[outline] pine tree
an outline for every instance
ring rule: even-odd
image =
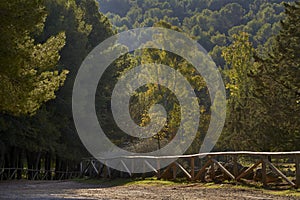
[[[248,39],[243,40],[243,37],[235,37],[235,41],[223,51],[224,58],[231,67],[228,71],[229,84],[227,85],[230,92],[228,103],[229,112],[222,140],[222,144],[231,149],[270,151],[299,150],[300,132],[300,121],[299,116],[300,106],[299,102],[300,76],[300,52],[299,48],[300,36],[300,3],[285,4],[286,10],[286,14],[285,18],[281,23],[281,32],[273,38],[272,51],[265,55],[258,54],[258,51],[254,51],[248,44]]]
[[[258,71],[254,77],[256,84],[256,94],[262,106],[266,108],[266,127],[264,131],[267,134],[272,135],[272,142],[275,150],[299,150],[300,138],[300,117],[299,119],[300,107],[299,99],[300,93],[300,10],[300,2],[297,2],[289,4],[285,4],[286,12],[285,10],[286,17],[281,23],[281,31],[274,39],[274,45],[272,46],[272,50],[265,59],[256,56],[256,59],[259,64]]]
[[[40,34],[43,28],[46,14],[41,0],[26,1],[26,0],[5,0],[0,2],[0,8],[2,17],[0,31],[1,29],[0,41],[1,39],[0,50],[0,111],[10,113],[15,115],[26,114],[32,114],[45,102],[51,99],[55,98],[55,92],[65,82],[67,70],[59,71],[55,68],[60,57],[59,52],[65,44],[65,37],[64,33],[59,33],[55,36],[50,37],[41,43],[36,43],[34,36]]]

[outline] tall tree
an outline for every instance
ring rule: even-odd
[[[21,0],[5,0],[0,2],[1,21],[0,50],[0,117],[1,124],[0,133],[0,166],[23,168],[23,156],[26,150],[43,152],[45,150],[49,151],[54,148],[55,144],[54,140],[57,139],[59,134],[49,121],[45,121],[46,115],[37,115],[33,117],[25,116],[38,113],[38,109],[46,102],[55,98],[55,93],[64,82],[68,71],[57,69],[57,64],[60,57],[60,50],[65,46],[65,35],[63,31],[56,34],[50,35],[42,41],[38,42],[35,38],[43,31],[46,14],[43,0],[35,0],[31,1]],[[32,159],[26,164],[30,168],[40,163]],[[21,174],[18,170],[17,176],[21,179]],[[42,127],[47,129],[41,132]]]
[[[289,4],[285,4],[286,12],[285,10],[286,17],[281,23],[281,30],[279,34],[273,38],[273,43],[272,50],[264,59],[256,57],[257,62],[259,63],[258,72],[254,78],[256,83],[256,94],[262,105],[265,107],[268,118],[266,118],[268,126],[264,133],[273,132],[274,145],[274,149],[283,150],[300,150],[300,117],[299,119],[300,105],[299,97],[300,95],[300,49],[299,45],[300,41],[300,2],[297,2]]]
[[[71,0],[67,1],[55,0],[35,1],[15,0],[10,2],[1,1],[1,8],[9,9],[11,18],[5,17],[5,27],[11,28],[9,30],[1,27],[1,31],[7,31],[4,36],[0,36],[2,42],[2,37],[9,38],[9,33],[14,34],[13,29],[19,27],[15,24],[10,25],[12,20],[20,24],[20,32],[16,31],[15,35],[11,41],[15,38],[19,39],[14,42],[23,41],[23,33],[27,34],[30,41],[27,46],[21,46],[27,54],[19,54],[21,51],[15,51],[14,46],[19,47],[16,43],[12,43],[10,49],[14,56],[22,58],[29,63],[29,59],[26,60],[26,55],[30,53],[30,48],[37,49],[32,54],[36,53],[37,59],[31,70],[28,66],[29,73],[32,69],[41,72],[47,72],[46,64],[50,62],[52,57],[56,56],[60,71],[66,72],[65,68],[70,71],[65,83],[56,94],[57,98],[48,102],[38,110],[37,109],[34,116],[26,116],[14,117],[8,114],[0,115],[0,165],[9,168],[17,167],[22,168],[25,160],[28,168],[37,169],[44,167],[47,171],[54,166],[56,170],[60,171],[67,170],[77,170],[78,161],[82,159],[83,155],[87,155],[78,137],[73,123],[71,105],[71,100],[73,83],[78,69],[81,63],[88,53],[97,45],[106,38],[113,34],[111,26],[106,17],[99,13],[99,8],[97,4],[94,0]],[[53,49],[57,48],[58,38],[62,38],[62,44],[65,44],[58,54],[54,54]],[[16,69],[16,75],[18,69],[12,68],[1,68],[5,65],[1,62],[0,76],[3,74],[9,74],[9,69]],[[27,85],[25,77],[19,82],[23,84],[24,90],[31,85]],[[32,30],[29,31],[21,26],[23,23],[27,26],[29,23]],[[43,18],[35,21],[31,15],[36,16],[42,16]],[[1,44],[1,54],[9,55],[3,50],[5,46]],[[45,87],[50,84],[51,79],[45,82]],[[46,63],[41,66],[41,70],[38,64],[42,61]],[[7,59],[9,62],[9,59],[1,55],[1,61]],[[26,10],[26,13],[18,14],[21,10]],[[39,11],[40,15],[34,14],[34,11]],[[42,93],[47,97],[51,94]],[[15,78],[13,80],[18,80],[22,78]],[[12,55],[10,60],[14,61]],[[54,35],[59,35],[56,37],[51,37]],[[43,82],[37,82],[42,85]],[[28,22],[24,23],[27,18]],[[52,89],[55,90],[54,84]],[[3,94],[0,98],[4,98]],[[53,72],[59,74],[59,72]]]
[[[59,52],[65,44],[65,37],[64,33],[58,33],[57,36],[48,37],[41,43],[36,43],[33,36],[40,34],[43,28],[46,15],[43,5],[43,1],[39,0],[28,1],[24,0],[4,0],[0,2],[0,7],[2,19],[0,28],[1,32],[0,38],[1,42],[0,47],[0,111],[4,111],[15,115],[26,114],[32,114],[45,102],[51,99],[55,98],[55,91],[63,84],[66,77],[67,71],[65,70],[60,71],[55,68],[60,57]]]
[[[273,42],[272,51],[267,55],[257,54],[252,48],[250,44],[247,40],[240,40],[244,37],[236,37],[235,42],[223,51],[224,60],[232,67],[229,70],[229,89],[230,93],[229,102],[229,114],[223,137],[223,143],[229,148],[234,149],[270,151],[299,150],[300,132],[300,122],[299,115],[300,107],[299,103],[300,75],[299,45],[300,39],[300,3],[296,2],[291,4],[285,4],[286,10],[286,14],[285,18],[281,23],[281,30],[279,34],[273,38]]]
[[[254,66],[253,57],[254,53],[254,49],[249,41],[249,34],[242,32],[237,35],[233,35],[234,42],[222,51],[222,55],[228,65],[228,69],[224,71],[227,79],[226,86],[229,92],[228,107],[228,113],[224,131],[221,140],[223,145],[228,148],[237,150],[238,149],[248,149],[257,150],[258,146],[253,139],[254,133],[253,133],[255,125],[255,112],[257,112],[253,96],[253,83],[249,76],[250,73]]]
[[[143,145],[136,145],[142,147],[139,150],[146,152],[162,148],[166,143],[174,138],[180,125],[181,120],[180,107],[181,109],[178,99],[179,97],[174,94],[172,90],[174,88],[167,88],[158,84],[148,84],[148,85],[141,87],[136,93],[131,102],[131,114],[134,120],[141,126],[146,126],[150,121],[150,117],[148,113],[150,107],[156,104],[160,104],[165,108],[167,116],[167,121],[164,126],[153,138],[139,141]],[[180,56],[165,50],[161,50],[155,49],[157,45],[153,42],[149,42],[148,45],[153,46],[154,49],[149,48],[134,52],[140,64],[153,64],[153,63],[166,65],[180,72],[186,78],[197,94],[207,92],[205,82],[201,76],[189,62]],[[207,120],[207,116],[205,112],[207,108],[202,105],[203,110],[201,111],[203,115],[201,120],[201,134],[198,130],[197,139],[198,143],[188,150],[195,152],[199,151],[199,146],[201,142],[199,138],[204,136],[202,130],[205,129],[202,122]],[[180,28],[164,21],[160,21],[153,26],[162,27],[176,31],[183,32]],[[159,35],[158,38],[162,38],[159,43],[166,47],[171,46],[176,44],[168,42],[177,39],[170,36],[163,36]],[[184,123],[184,132],[181,137],[189,137],[189,133],[191,129],[191,124]],[[159,75],[163,75],[165,72],[158,69],[150,72]],[[176,75],[173,79],[168,80],[170,84],[174,82],[174,86],[178,84]],[[188,91],[182,90],[181,95],[185,97],[189,95]],[[185,41],[177,41],[182,42],[180,46],[184,49]],[[208,100],[201,97],[202,104],[206,100]],[[145,147],[147,143],[149,147]]]

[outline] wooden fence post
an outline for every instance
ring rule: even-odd
[[[300,156],[299,155],[295,155],[295,159],[296,169],[296,188],[299,188],[300,186]]]
[[[83,174],[83,161],[81,161],[80,164],[80,176],[83,176],[84,172]]]
[[[158,174],[157,172],[157,178],[160,179],[161,177],[161,171],[160,167],[161,169],[160,164],[160,160],[159,159],[155,160],[157,161],[157,170]]]
[[[234,166],[233,171],[233,175],[235,176],[235,180],[238,175],[239,175],[238,172],[238,164],[237,159],[238,161],[237,156],[238,155],[234,155],[233,158],[233,164],[234,164],[233,168]]]
[[[193,157],[191,157],[191,180],[194,181],[195,175],[195,158]]]
[[[265,156],[262,160],[262,179],[263,187],[267,187],[267,167],[266,164],[268,163],[265,162],[266,158]]]
[[[214,168],[215,163],[213,162],[212,161],[210,167],[211,165],[211,174],[210,174],[212,181],[215,181],[215,166]],[[212,160],[212,157],[209,157],[210,160]]]
[[[177,166],[174,162],[173,164],[173,179],[175,180],[177,177]]]

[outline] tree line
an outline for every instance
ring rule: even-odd
[[[0,166],[6,168],[13,168],[44,169],[49,170],[55,168],[56,171],[77,170],[79,162],[84,156],[88,156],[78,137],[73,123],[71,106],[72,88],[76,73],[86,55],[99,43],[113,34],[111,25],[106,17],[98,11],[98,4],[92,0],[69,1],[51,0],[35,0],[31,1],[23,0],[5,0],[0,3],[2,17],[1,24],[1,41],[0,49],[1,53],[0,82],[1,86],[0,117]]]
[[[0,71],[0,168],[54,169],[58,171],[79,170],[79,162],[83,157],[90,156],[79,140],[72,118],[72,90],[75,77],[82,62],[89,52],[102,41],[120,31],[133,28],[149,26],[162,27],[182,32],[195,39],[206,48],[220,69],[226,85],[227,95],[227,117],[223,132],[215,150],[235,150],[282,151],[299,150],[300,134],[300,68],[299,64],[300,52],[300,2],[274,0],[270,1],[262,0],[245,1],[241,0],[173,0],[169,1],[155,0],[140,1],[136,0],[99,0],[99,4],[93,0],[2,0],[0,4],[2,18],[0,50],[1,54]],[[116,145],[134,152],[146,152],[162,148],[174,137],[180,124],[180,105],[172,92],[166,88],[153,84],[149,84],[137,90],[130,102],[130,112],[134,121],[141,126],[146,126],[149,122],[148,109],[154,104],[159,103],[165,107],[168,115],[167,123],[160,132],[150,139],[140,139],[128,136],[120,130],[114,121],[110,106],[112,91],[120,76],[136,66],[153,62],[167,65],[181,72],[193,86],[199,101],[201,117],[199,128],[195,141],[186,153],[197,153],[209,125],[211,105],[206,84],[203,79],[185,59],[169,52],[150,49],[143,49],[128,53],[115,60],[105,72],[98,85],[96,96],[96,109],[99,122],[107,135]],[[22,174],[17,174],[18,179]]]
[[[265,151],[280,151],[299,150],[299,127],[300,123],[299,114],[299,44],[299,2],[274,0],[275,1],[256,0],[250,1],[220,0],[204,0],[164,1],[158,0],[152,1],[100,0],[100,11],[106,14],[118,32],[134,28],[149,26],[164,27],[185,33],[197,40],[209,53],[220,69],[227,88],[227,116],[224,129],[215,150],[242,150]],[[155,62],[166,64],[181,71],[188,77],[191,83],[195,84],[191,79],[196,80],[195,90],[200,100],[202,118],[196,139],[192,147],[185,153],[196,153],[199,148],[207,130],[210,117],[210,99],[206,97],[208,92],[205,83],[189,70],[189,64],[183,61],[177,56],[165,51],[145,51],[143,52],[135,53],[132,66],[142,63]],[[161,95],[169,92],[165,89],[154,85],[150,85],[137,93],[134,101],[139,106],[131,108],[132,116],[143,116],[135,119],[141,126],[146,125],[149,120],[146,109],[155,103],[164,104],[161,98],[174,101],[171,108],[167,108],[169,117],[178,111],[178,103],[171,94]],[[120,136],[118,140],[129,140],[134,143],[129,149],[142,152],[160,148],[169,142],[177,130],[180,117],[178,113],[168,120],[168,125],[151,141],[137,141],[133,138]],[[156,96],[155,101],[148,100]],[[122,135],[122,131],[115,129]]]

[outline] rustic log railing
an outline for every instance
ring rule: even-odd
[[[171,179],[176,179],[180,171],[189,181],[203,181],[204,174],[209,174],[210,179],[214,180],[216,175],[215,170],[217,167],[225,177],[234,181],[239,182],[260,166],[261,177],[259,181],[261,181],[264,187],[268,186],[268,182],[270,182],[268,175],[268,171],[271,171],[283,180],[289,185],[296,188],[300,187],[300,151],[288,152],[257,152],[239,151],[237,152],[218,152],[202,153],[190,155],[168,156],[130,156],[112,157],[108,159],[98,158],[99,159],[90,158],[83,160],[81,164],[81,171],[82,175],[95,175],[99,177],[112,177],[112,170],[104,164],[112,160],[120,162],[119,164],[123,167],[123,171],[127,173],[127,175],[132,176],[134,175],[128,161],[137,159],[143,162],[144,166],[151,170],[159,178],[170,178],[171,173]],[[270,162],[275,159],[283,159],[287,160],[295,166],[292,179],[283,173],[279,168],[279,167]],[[243,169],[238,169],[239,164],[238,159],[241,157],[245,157],[249,159],[253,162],[252,165]],[[230,157],[233,164],[233,169],[229,169],[217,158],[223,158],[226,157]],[[165,159],[174,159],[175,161],[167,167],[160,169],[160,162]],[[184,165],[180,161],[185,160]]]
[[[81,172],[79,171],[63,171],[47,170],[39,169],[41,170],[22,168],[0,168],[0,180],[8,180],[19,179],[38,180],[60,180],[76,178],[81,176]]]

